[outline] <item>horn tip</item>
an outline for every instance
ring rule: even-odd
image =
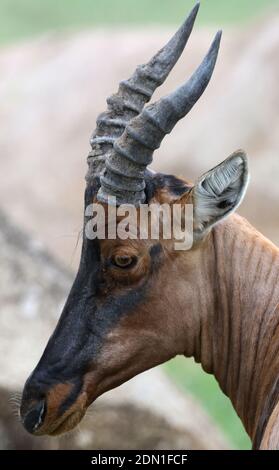
[[[215,41],[217,42],[220,42],[222,37],[223,32],[220,28],[219,32],[218,30],[215,37]]]
[[[198,1],[192,9],[190,13],[187,18],[187,19],[191,18],[195,19],[198,13],[200,6],[200,1]]]
[[[197,2],[190,12],[187,15],[184,22],[181,27],[180,30],[185,30],[187,34],[188,35],[191,31],[195,22],[200,6],[200,2]]]
[[[221,41],[222,35],[222,30],[219,30],[216,34],[213,41],[210,49],[214,54],[218,53]]]

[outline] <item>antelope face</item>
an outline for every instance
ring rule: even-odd
[[[21,410],[24,426],[28,431],[37,435],[47,434],[54,435],[70,430],[79,422],[84,415],[88,406],[102,393],[115,387],[139,373],[165,361],[178,353],[183,353],[184,342],[178,343],[180,336],[174,327],[175,317],[169,315],[169,306],[175,304],[176,293],[166,283],[170,270],[176,271],[173,262],[177,256],[174,250],[172,240],[126,240],[118,239],[90,240],[84,236],[80,268],[56,329],[51,337],[40,361],[26,383],[23,395]],[[186,199],[190,189],[184,182],[171,178],[177,185],[176,198],[183,187]],[[89,187],[86,192],[86,207],[97,194]],[[165,197],[169,190],[167,186],[169,178],[166,178],[166,185],[161,190]],[[156,181],[148,183],[150,190],[154,191],[156,185]]]
[[[195,282],[199,273],[201,257],[206,256],[206,240],[211,227],[237,207],[245,191],[247,179],[246,157],[239,152],[205,175],[194,188],[174,177],[156,175],[147,182],[148,192],[153,193],[151,202],[187,205],[194,203],[194,243],[192,249],[187,251],[176,251],[174,240],[135,239],[129,240],[116,239],[90,240],[84,236],[80,268],[56,329],[50,339],[39,363],[27,381],[24,389],[21,410],[24,426],[28,431],[37,435],[47,434],[54,435],[70,430],[82,419],[88,406],[101,394],[121,384],[139,373],[166,361],[178,354],[187,354],[192,346],[184,341],[191,333],[194,342],[196,331],[191,315],[187,316],[196,301]],[[227,182],[219,196],[201,193],[207,186],[214,189],[214,183],[219,186],[222,179]],[[86,206],[97,195],[91,187],[86,190]]]
[[[194,326],[187,314],[195,301],[195,281],[200,264],[199,259],[206,246],[205,240],[212,226],[237,207],[245,191],[247,180],[246,156],[240,151],[203,176],[194,187],[174,177],[151,173],[146,167],[151,163],[154,150],[158,148],[165,134],[171,131],[177,121],[188,113],[208,85],[215,65],[221,37],[218,33],[205,59],[189,81],[173,93],[150,106],[143,108],[158,85],[163,82],[181,54],[191,32],[198,9],[198,4],[169,43],[147,64],[139,67],[129,80],[121,83],[117,94],[108,99],[108,110],[99,117],[91,142],[92,149],[88,159],[89,167],[85,197],[86,208],[94,201],[108,211],[111,196],[115,197],[117,206],[127,202],[139,211],[142,202],[185,206],[189,203],[194,205],[193,248],[187,252],[175,250],[174,239],[164,239],[160,231],[159,238],[113,239],[109,237],[89,239],[84,231],[80,268],[57,326],[37,366],[25,384],[21,407],[21,417],[26,430],[37,435],[46,434],[55,435],[72,429],[83,417],[87,408],[98,396],[124,382],[137,374],[169,359],[175,355],[187,353],[186,330],[194,335]],[[136,222],[134,230],[138,234],[139,228]]]

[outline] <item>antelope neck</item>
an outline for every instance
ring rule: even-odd
[[[232,216],[213,229],[201,250],[201,271],[196,278],[196,291],[198,295],[197,309],[193,312],[199,324],[192,354],[207,372],[214,374],[223,392],[228,395],[253,442],[254,448],[259,448],[269,419],[279,399],[279,253],[279,249],[259,233],[244,219],[238,216]]]

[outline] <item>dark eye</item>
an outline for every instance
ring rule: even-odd
[[[135,264],[136,260],[136,258],[135,257],[125,256],[116,255],[112,260],[112,264],[122,269],[130,267]]]

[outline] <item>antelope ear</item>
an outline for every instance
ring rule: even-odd
[[[249,179],[248,165],[247,156],[243,151],[239,150],[233,154],[223,162],[201,177],[193,189],[194,219],[194,227],[196,235],[201,235],[217,223],[232,213],[240,204],[246,192]]]

